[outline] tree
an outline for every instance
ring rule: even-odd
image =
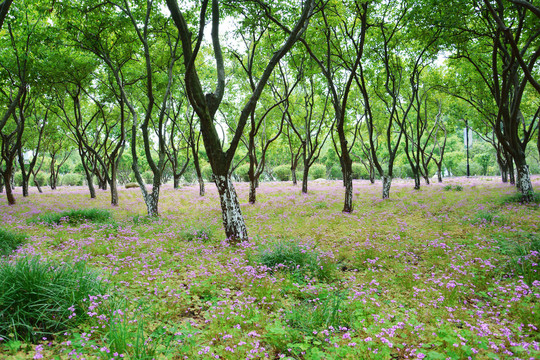
[[[325,96],[321,93],[322,89],[316,87],[315,80],[315,75],[312,75],[303,81],[300,86],[301,92],[297,95],[303,99],[297,99],[298,103],[293,104],[294,111],[290,111],[288,107],[284,110],[288,120],[288,124],[302,144],[303,175],[302,180],[302,193],[308,193],[308,181],[309,171],[311,167],[319,158],[324,145],[330,134],[328,120],[329,97]]]
[[[495,6],[491,1],[483,1],[474,1],[471,8],[466,8],[467,13],[473,13],[475,17],[467,16],[462,17],[467,23],[461,25],[459,41],[463,41],[466,36],[474,40],[475,47],[456,46],[456,58],[468,61],[481,78],[496,104],[496,117],[490,120],[495,133],[502,146],[512,157],[515,163],[518,177],[517,185],[521,192],[523,202],[532,201],[534,194],[526,158],[526,147],[535,130],[539,112],[533,112],[534,115],[524,115],[522,111],[522,101],[527,91],[538,91],[538,85],[533,75],[540,56],[540,32],[535,30],[538,19],[536,8],[531,4],[527,5],[523,2],[509,1],[497,1]]]
[[[4,1],[0,3],[0,29],[1,29],[8,12],[13,0],[4,0]]]
[[[280,78],[275,75],[270,84],[273,94],[273,99],[263,98],[258,102],[268,105],[258,113],[254,107],[249,117],[250,127],[247,143],[242,139],[248,150],[249,163],[248,176],[250,184],[249,197],[249,203],[254,204],[256,200],[256,190],[259,183],[259,179],[265,168],[267,150],[272,143],[277,140],[282,132],[286,112],[289,104],[288,100],[292,92],[298,83],[299,79],[290,87],[285,73],[282,66],[278,63]],[[265,41],[271,44],[275,41],[270,34],[266,35],[267,23],[263,23],[248,27],[249,37],[240,30],[239,34],[247,50],[244,57],[234,51],[233,53],[248,78],[249,91],[254,92],[256,85],[256,80],[260,75],[261,69],[256,66],[260,61],[257,55],[260,47],[266,45],[260,43]],[[276,116],[277,110],[281,110],[281,116]],[[279,82],[283,86],[283,90],[279,89]],[[279,122],[271,118],[280,118]],[[256,143],[258,139],[260,148]]]
[[[237,127],[228,149],[224,150],[216,130],[214,121],[216,113],[221,103],[225,90],[225,76],[223,56],[219,39],[220,9],[218,0],[212,0],[211,6],[212,22],[212,43],[216,62],[217,84],[215,91],[205,95],[203,89],[195,61],[199,51],[204,31],[208,0],[202,1],[200,14],[199,31],[194,48],[191,39],[191,32],[176,0],[167,0],[167,5],[175,24],[178,29],[182,45],[183,58],[185,67],[185,81],[188,98],[199,118],[203,140],[220,198],[223,220],[226,236],[232,243],[247,240],[247,229],[240,208],[237,195],[231,180],[229,171],[248,119],[256,105],[275,67],[290,49],[304,31],[313,8],[313,0],[307,1],[303,4],[302,14],[292,30],[286,29],[287,37],[283,44],[270,58],[255,88],[251,93],[240,113],[237,123]]]
[[[353,212],[352,160],[350,153],[354,143],[349,145],[346,134],[347,103],[356,74],[363,56],[366,33],[368,28],[367,18],[369,2],[357,0],[351,1],[328,2],[319,10],[320,18],[316,26],[311,28],[315,31],[322,32],[323,38],[313,44],[306,40],[302,41],[308,52],[320,69],[327,83],[329,95],[334,109],[334,125],[338,135],[340,147],[336,149],[340,161],[345,189],[345,195],[343,212]],[[310,38],[315,38],[314,33]]]
[[[27,118],[29,117],[33,120],[27,125],[25,136],[18,150],[18,158],[22,176],[22,182],[23,196],[26,197],[29,193],[29,180],[31,175],[34,174],[34,168],[37,162],[48,117],[49,113],[50,105],[46,107],[41,104],[40,100],[34,99],[33,103],[28,105],[27,109],[21,109],[18,116]],[[31,154],[26,165],[24,150]],[[19,108],[25,104],[19,103]],[[27,123],[26,119],[20,121]]]
[[[22,2],[12,9],[13,17],[7,22],[7,31],[2,33],[8,36],[2,39],[2,46],[0,50],[0,89],[1,102],[7,105],[7,110],[0,121],[1,156],[5,166],[0,170],[4,180],[8,202],[11,206],[15,204],[15,199],[12,192],[11,180],[13,176],[15,158],[19,153],[19,149],[22,145],[22,138],[25,126],[24,110],[30,87],[35,84],[31,74],[36,61],[33,52],[39,44],[39,40],[36,36],[37,26],[40,22],[42,14],[38,12],[34,13],[27,8],[26,3]],[[3,2],[0,9],[0,22],[4,20],[7,10],[11,2]],[[10,117],[14,122],[9,123]],[[38,18],[35,18],[36,13]]]

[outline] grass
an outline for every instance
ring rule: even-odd
[[[96,223],[100,224],[112,222],[112,215],[110,211],[102,209],[92,208],[87,209],[75,209],[59,212],[49,212],[42,214],[37,217],[30,220],[33,223],[43,223],[49,225],[57,225],[65,223],[71,225],[77,225],[86,222]]]
[[[64,331],[88,318],[87,312],[91,302],[91,295],[102,294],[105,289],[104,285],[98,278],[97,274],[87,268],[84,262],[58,264],[54,262],[43,260],[37,257],[22,257],[13,262],[4,261],[0,262],[0,337],[5,340],[15,341],[20,340],[35,342],[45,339],[53,339],[59,332]]]
[[[255,260],[260,264],[276,270],[283,269],[296,275],[301,279],[306,276],[311,276],[323,280],[331,279],[334,266],[317,251],[301,246],[297,243],[292,241],[276,241],[262,247],[255,256]]]
[[[522,196],[521,192],[520,192],[502,197],[500,202],[501,204],[522,203]],[[540,194],[539,192],[535,192],[532,201],[529,203],[536,204],[540,204]]]
[[[1,228],[0,229],[0,256],[8,255],[28,240],[28,236],[24,234]]]
[[[501,253],[507,256],[506,271],[514,276],[521,277],[531,287],[535,281],[540,281],[540,237],[536,234],[525,234],[517,238],[508,238],[500,235],[497,239],[498,246],[500,249]]]
[[[346,306],[347,295],[346,292],[334,292],[324,295],[320,298],[307,300],[298,305],[294,305],[287,316],[288,323],[291,327],[300,331],[306,334],[311,334],[330,328],[338,329],[343,328],[351,329],[354,321],[354,315]]]
[[[439,359],[540,358],[535,342],[540,342],[540,314],[538,268],[538,204],[500,203],[515,190],[507,184],[462,177],[414,191],[412,181],[394,180],[389,200],[381,201],[381,182],[354,181],[354,213],[342,214],[343,190],[340,181],[311,182],[307,196],[289,183],[260,183],[256,204],[248,204],[248,184],[235,183],[250,239],[236,247],[225,243],[219,200],[215,186],[209,184],[206,196],[200,197],[196,185],[177,190],[168,185],[161,188],[159,218],[142,217],[146,208],[139,191],[120,189],[120,205],[112,209],[116,225],[76,226],[44,226],[26,221],[35,214],[82,208],[88,203],[87,189],[73,187],[22,198],[15,207],[0,207],[0,220],[8,228],[21,229],[30,236],[21,250],[11,254],[11,261],[33,254],[59,264],[65,259],[81,260],[104,276],[112,295],[95,296],[90,303],[83,302],[85,317],[37,344],[13,339],[0,342],[0,358],[10,360],[25,358],[149,359],[153,358],[224,359],[395,359],[416,358]],[[110,200],[106,192],[98,192],[93,206],[106,209]],[[539,187],[540,177],[533,177],[534,186]],[[443,189],[448,183],[453,191]]]
[[[201,228],[200,229],[196,229],[191,231],[188,231],[184,233],[183,238],[188,241],[201,241],[205,242],[211,240],[213,235],[213,233],[211,229]]]

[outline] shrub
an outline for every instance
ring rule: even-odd
[[[73,264],[66,263],[61,265],[48,261],[43,261],[36,257],[24,257],[12,262],[0,261],[0,338],[11,340],[24,340],[34,342],[41,341],[44,337],[49,338],[60,331],[64,331],[79,323],[87,317],[86,313],[91,301],[87,301],[90,295],[104,294],[105,287],[96,273],[88,269],[83,261]]]
[[[326,177],[326,166],[322,164],[314,164],[310,169],[310,175],[312,178],[313,179],[325,179]]]
[[[76,225],[86,221],[96,223],[108,223],[112,222],[112,215],[108,210],[92,208],[87,209],[77,209],[54,213],[45,213],[40,215],[36,218],[31,219],[30,222],[35,223],[45,223],[49,225],[64,223],[67,223],[71,225]]]
[[[20,171],[18,171],[14,173],[13,177],[15,186],[19,187],[22,186],[22,172]]]
[[[291,170],[289,165],[281,165],[273,168],[273,172],[278,181],[289,181],[291,178]]]
[[[19,246],[27,241],[28,236],[24,234],[16,233],[12,231],[0,228],[0,256],[7,255],[9,254]]]
[[[61,181],[61,185],[64,186],[79,186],[83,185],[83,179],[82,175],[73,173],[69,173],[62,176]]]
[[[211,182],[213,181],[213,173],[210,165],[208,163],[201,168],[201,173],[204,179],[205,180]]]
[[[308,276],[315,277],[322,280],[332,278],[333,268],[330,262],[323,258],[317,251],[308,249],[293,242],[287,242],[279,241],[270,244],[260,249],[256,257],[257,262],[268,267],[276,269],[284,268],[283,269],[301,277]]]
[[[341,166],[337,165],[335,165],[331,167],[329,175],[329,178],[333,180],[342,180],[343,178]]]
[[[44,186],[48,184],[48,180],[49,178],[48,174],[46,175],[43,173],[40,172],[36,174],[35,179],[37,183],[41,186]],[[32,179],[32,186],[33,184],[33,177]]]
[[[195,181],[196,177],[196,173],[195,171],[188,168],[184,173],[183,176],[185,182],[189,184]]]
[[[353,179],[369,179],[369,175],[363,165],[358,163],[353,163],[352,166],[352,175]]]
[[[249,176],[248,174],[250,165],[251,164],[247,163],[240,166],[235,170],[235,175],[240,179],[238,180],[248,182],[249,180]]]
[[[459,185],[456,185],[454,188],[455,191],[461,191],[463,190],[463,186]]]
[[[452,186],[453,185],[448,185],[450,184],[446,185],[442,188],[446,191],[451,191],[453,189]]]
[[[153,182],[154,175],[152,171],[146,171],[141,174],[141,175],[143,179],[146,184],[152,184]]]

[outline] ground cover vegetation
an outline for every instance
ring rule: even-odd
[[[231,244],[249,239],[233,180],[250,181],[250,203],[256,203],[259,182],[302,178],[302,192],[308,192],[308,180],[322,178],[343,180],[344,213],[354,212],[352,179],[383,180],[381,198],[390,198],[393,178],[414,178],[414,188],[449,175],[500,175],[502,180],[516,185],[524,202],[535,200],[530,174],[540,172],[540,139],[538,125],[540,116],[538,66],[540,34],[535,30],[540,7],[533,1],[453,0],[450,5],[429,1],[344,0],[340,1],[305,0],[300,3],[259,1],[239,2],[211,0],[185,4],[174,0],[52,1],[1,2],[0,115],[0,190],[11,205],[17,203],[12,190],[19,185],[25,198],[30,188],[87,185],[90,199],[96,198],[96,188],[110,191],[112,205],[118,205],[118,185],[138,186],[150,216],[159,216],[160,187],[171,180],[176,188],[197,181],[204,197],[204,180],[215,182],[220,190],[224,231]]]
[[[537,269],[539,245],[536,220],[540,195],[534,191],[540,171],[540,33],[537,28],[540,6],[536,0],[402,0],[202,1],[153,0],[7,0],[0,3],[0,194],[6,194],[1,206],[0,248],[3,294],[0,300],[0,351],[12,357],[189,358],[439,358],[536,357],[538,349]]]
[[[356,211],[344,216],[341,211],[342,181],[313,181],[308,194],[301,193],[299,186],[281,182],[261,182],[257,204],[249,204],[250,183],[235,183],[252,238],[233,247],[222,235],[218,191],[214,185],[206,185],[207,196],[200,197],[198,184],[175,190],[171,184],[163,187],[161,217],[148,217],[138,189],[119,189],[120,205],[112,208],[106,191],[99,191],[90,205],[84,187],[62,187],[39,194],[34,190],[15,207],[4,204],[0,209],[0,218],[7,228],[27,235],[27,241],[4,257],[0,265],[1,281],[0,352],[3,358],[200,359],[216,358],[227,359],[355,359],[412,358],[443,359],[534,358],[540,357],[539,319],[540,277],[538,270],[540,245],[538,203],[515,203],[515,189],[493,177],[477,179],[461,177],[413,190],[414,180],[395,180],[392,199],[380,199],[380,181],[354,180]],[[43,213],[62,213],[74,209],[89,209],[113,210],[114,223],[60,223],[52,226],[42,222],[27,221]],[[533,185],[539,185],[540,178],[532,176]],[[448,185],[462,190],[448,192]]]

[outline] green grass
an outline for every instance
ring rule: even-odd
[[[526,234],[515,238],[509,238],[501,236],[496,238],[500,252],[507,257],[507,261],[505,271],[516,276],[521,276],[528,285],[532,285],[536,281],[540,281],[540,268],[538,265],[540,262],[540,238],[538,235]]]
[[[58,264],[54,262],[43,260],[37,257],[23,257],[12,262],[0,261],[0,337],[12,341],[22,340],[36,342],[44,338],[51,339],[58,333],[66,330],[88,318],[86,313],[91,303],[89,295],[103,294],[106,286],[98,279],[98,274],[87,268],[84,262]]]
[[[513,194],[502,197],[500,201],[501,204],[516,203],[522,203],[522,195],[520,192]],[[535,192],[533,196],[533,200],[530,203],[540,204],[540,194],[539,192]]]
[[[18,247],[26,242],[28,238],[28,236],[24,234],[1,228],[0,229],[0,256],[8,255],[12,252]]]
[[[484,210],[479,210],[474,216],[474,218],[470,221],[474,224],[500,224],[498,225],[504,224],[508,221],[507,220],[497,212],[490,211]]]
[[[322,295],[322,298],[306,300],[300,304],[293,306],[287,316],[289,326],[302,332],[308,334],[313,334],[314,331],[320,331],[332,327],[336,329],[345,327],[350,329],[354,320],[354,315],[346,306],[346,292],[333,292],[328,294]]]
[[[87,318],[52,336],[42,347],[43,358],[119,359],[114,353],[130,359],[228,359],[386,359],[425,358],[475,359],[506,358],[504,351],[509,348],[515,358],[539,358],[532,341],[539,341],[540,315],[537,278],[539,241],[537,205],[500,204],[500,199],[508,195],[509,185],[466,178],[453,180],[450,192],[439,186],[424,186],[422,192],[412,191],[412,182],[397,180],[388,200],[380,201],[380,186],[355,181],[355,211],[349,215],[339,212],[343,199],[342,182],[311,183],[307,196],[289,183],[261,183],[256,204],[247,204],[249,185],[236,184],[250,239],[238,246],[225,245],[218,191],[209,185],[206,197],[199,196],[197,185],[179,191],[165,185],[160,202],[160,217],[139,216],[147,209],[138,191],[120,190],[120,205],[112,210],[117,226],[60,226],[24,225],[25,219],[41,209],[75,209],[87,206],[87,195],[78,191],[36,195],[21,200],[17,207],[0,207],[0,215],[10,228],[23,227],[32,238],[23,251],[57,259],[83,258],[103,275],[115,295],[97,299]],[[11,360],[35,357],[36,345],[12,337],[0,342],[0,358]],[[107,208],[109,199],[106,193],[99,192],[94,207]],[[508,347],[507,338],[521,345]],[[454,189],[456,183],[464,186],[461,192]]]
[[[64,223],[71,225],[77,225],[86,222],[96,223],[100,224],[112,222],[112,215],[110,211],[102,209],[92,208],[87,209],[74,209],[61,212],[50,212],[42,214],[37,217],[30,220],[31,223],[44,223],[48,225],[56,225]]]
[[[183,234],[183,238],[188,241],[201,241],[206,242],[211,240],[213,235],[213,234],[212,230],[204,228],[201,228],[190,231],[188,231]]]
[[[318,251],[303,247],[294,242],[277,241],[262,247],[256,255],[255,258],[257,262],[270,268],[276,269],[283,269],[301,277],[307,276],[315,277],[321,280],[327,280],[332,278],[333,274],[334,266],[329,260],[322,257]]]

